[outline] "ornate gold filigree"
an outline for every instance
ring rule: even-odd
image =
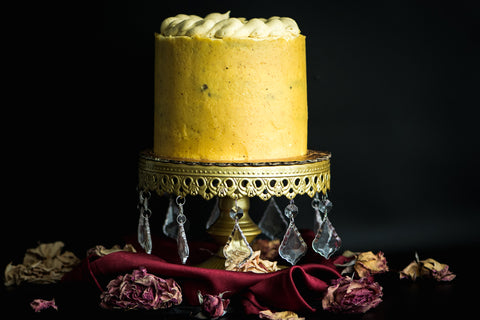
[[[330,187],[330,153],[311,151],[304,157],[293,160],[274,162],[236,163],[216,163],[194,162],[158,158],[149,151],[140,153],[139,166],[139,187],[145,190],[155,191],[159,194],[168,193],[182,196],[191,195],[199,195],[208,200],[215,196],[232,198],[237,199],[244,196],[251,197],[257,196],[263,200],[267,200],[273,196],[279,197],[284,196],[291,200],[297,195],[308,194],[311,198],[318,192],[325,193]]]

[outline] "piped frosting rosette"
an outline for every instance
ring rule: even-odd
[[[171,17],[164,20],[161,26],[161,34],[164,36],[184,36],[193,37],[195,36],[216,39],[229,38],[250,38],[257,39],[280,38],[293,38],[301,34],[296,22],[292,18],[273,16],[267,19],[261,18],[255,18],[248,20],[244,18],[234,18],[230,17],[230,11],[223,14],[217,13],[210,13],[204,18],[194,15],[179,14],[174,17]]]

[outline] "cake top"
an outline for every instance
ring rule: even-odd
[[[217,13],[210,13],[204,18],[194,15],[179,14],[174,17],[170,17],[164,20],[161,25],[161,34],[164,36],[186,36],[191,37],[195,36],[215,39],[230,38],[246,38],[259,39],[282,38],[294,38],[300,35],[300,31],[296,23],[292,18],[274,16],[267,19],[263,18],[255,18],[248,20],[244,18],[234,18],[230,17],[230,11],[223,14]]]

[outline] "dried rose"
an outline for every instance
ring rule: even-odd
[[[411,278],[409,279],[415,280],[422,277],[427,278],[432,278],[438,281],[451,281],[457,276],[450,271],[449,270],[449,266],[446,264],[442,264],[435,260],[430,258],[425,260],[420,261],[417,254],[415,256],[415,261],[413,261],[406,267],[400,272],[400,279]]]
[[[276,320],[303,320],[306,318],[300,317],[295,313],[291,311],[290,311],[273,312],[269,310],[259,311],[259,318],[261,319]]]
[[[65,244],[60,241],[52,243],[43,243],[34,248],[27,249],[23,259],[23,263],[18,265],[14,265],[10,262],[6,267],[4,275],[5,281],[5,286],[19,285],[25,282],[40,284],[45,284],[54,283],[60,281],[64,274],[71,271],[74,267],[80,263],[80,259],[76,257],[73,253],[69,251],[61,252]]]
[[[364,313],[370,309],[375,307],[382,301],[383,291],[382,287],[378,283],[373,281],[373,277],[360,278],[359,280],[354,280],[349,277],[342,277],[333,281],[332,285],[328,287],[327,293],[322,301],[322,305],[323,309],[329,311],[337,313]]]
[[[255,251],[260,250],[260,258],[263,259],[270,260],[272,261],[277,259],[279,255],[278,251],[280,244],[280,240],[278,239],[273,240],[261,239],[256,239],[254,243],[252,245],[252,249]]]
[[[56,310],[58,310],[58,308],[55,303],[55,301],[54,299],[50,300],[38,299],[34,299],[30,304],[30,305],[33,309],[35,312],[39,312],[45,309],[49,308],[53,308]]]
[[[371,251],[363,252],[358,255],[354,267],[355,271],[359,278],[367,277],[372,275],[389,271],[387,264],[386,258],[384,256],[383,252],[379,251],[376,255]]]
[[[220,293],[219,295],[215,295],[205,294],[203,296],[199,290],[198,294],[199,302],[202,306],[202,311],[210,317],[214,319],[224,315],[229,304],[231,300],[227,299],[223,299],[223,295],[227,292]]]
[[[182,301],[182,297],[181,290],[177,283],[172,279],[163,279],[147,272],[146,267],[141,267],[130,274],[120,276],[110,282],[107,286],[107,290],[101,294],[101,301],[100,305],[104,308],[109,309],[161,309],[168,308],[174,305],[179,305]]]
[[[255,251],[250,258],[243,262],[236,260],[227,260],[225,264],[225,269],[229,271],[245,272],[262,273],[266,273],[278,271],[279,269],[276,261],[272,262],[273,261],[265,260],[260,258],[260,251]]]

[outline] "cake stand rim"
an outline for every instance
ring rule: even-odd
[[[245,165],[231,165],[224,163],[219,164],[187,162],[156,158],[143,151],[139,159],[139,188],[144,190],[153,191],[160,195],[165,194],[172,194],[183,197],[189,195],[195,196],[199,195],[208,201],[215,196],[238,199],[245,196],[250,198],[255,197],[265,200],[275,197],[285,196],[292,200],[295,196],[305,194],[314,197],[316,193],[326,193],[330,188],[330,153],[322,152],[322,156],[314,156],[315,152],[301,161],[277,162],[266,165],[262,163],[257,163],[253,166]]]
[[[182,164],[183,165],[201,166],[232,167],[258,167],[281,166],[289,166],[326,161],[331,159],[331,152],[308,149],[306,155],[284,159],[277,159],[253,161],[205,161],[189,159],[173,158],[167,158],[156,155],[152,149],[146,149],[140,152],[140,158],[150,161],[162,163]]]

